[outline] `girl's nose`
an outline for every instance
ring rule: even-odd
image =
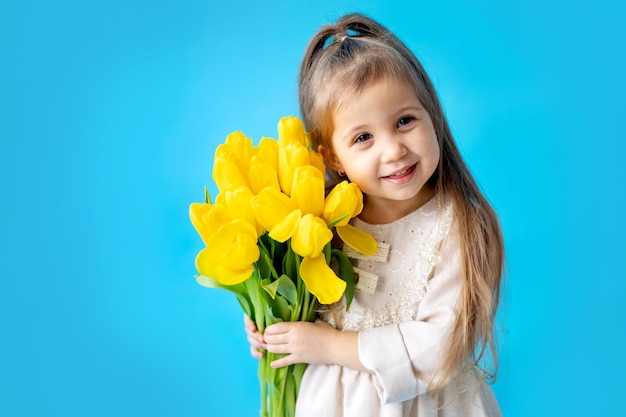
[[[398,160],[405,156],[407,152],[407,148],[404,146],[403,142],[394,136],[390,136],[382,144],[383,148],[381,162],[386,163],[393,162]]]

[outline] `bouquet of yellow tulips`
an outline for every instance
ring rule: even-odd
[[[355,284],[352,265],[340,250],[331,246],[335,231],[345,244],[364,254],[376,253],[376,242],[371,236],[350,225],[349,220],[360,213],[363,207],[362,194],[356,185],[343,180],[325,195],[325,164],[320,154],[311,149],[302,122],[297,117],[284,117],[278,123],[278,140],[262,138],[257,147],[242,132],[234,132],[216,149],[212,176],[219,190],[214,204],[205,189],[205,202],[190,204],[190,219],[206,246],[196,257],[197,281],[203,286],[229,290],[234,294],[244,311],[255,323],[261,333],[266,326],[282,321],[314,321],[318,304],[330,304],[340,300],[345,293],[348,309],[353,296]],[[297,393],[306,364],[297,364],[277,369],[270,368],[270,363],[280,356],[267,352],[259,365],[259,376],[261,387],[261,417],[294,417]]]

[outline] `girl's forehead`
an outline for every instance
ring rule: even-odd
[[[411,81],[403,77],[389,75],[369,79],[358,85],[345,84],[342,88],[336,88],[334,94],[334,100],[330,103],[331,115],[334,115],[341,111],[352,102],[359,99],[363,92],[371,88],[380,84],[391,84],[400,85],[408,90],[415,92],[417,100],[423,105],[422,101],[417,92],[417,90]]]

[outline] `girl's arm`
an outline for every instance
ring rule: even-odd
[[[286,366],[295,363],[335,364],[366,372],[358,357],[358,332],[341,332],[320,319],[313,323],[303,322],[286,322],[273,325],[267,328],[265,334],[261,334],[257,329],[253,321],[244,315],[245,328],[252,356],[257,359],[263,358],[263,349],[275,353],[288,353],[289,355],[273,362],[271,366],[275,368]]]
[[[358,351],[358,332],[340,331],[318,318],[315,322],[282,322],[267,327],[263,337],[265,348],[270,352],[281,354],[287,354],[287,356],[272,362],[271,366],[275,368],[281,367],[296,363],[323,364],[332,364],[339,365],[364,372],[369,372],[360,361]]]

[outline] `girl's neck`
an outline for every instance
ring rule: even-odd
[[[364,209],[358,217],[365,222],[371,224],[387,224],[399,219],[413,212],[421,207],[437,194],[435,188],[427,184],[420,191],[417,195],[410,199],[401,201],[378,198],[372,198],[364,195]]]

